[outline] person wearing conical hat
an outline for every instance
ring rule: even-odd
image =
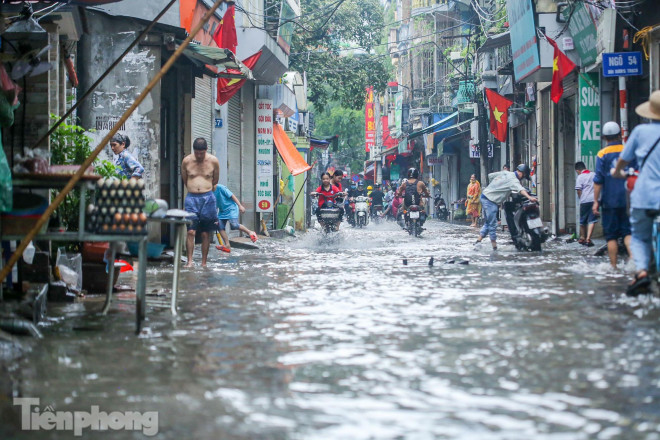
[[[660,145],[660,90],[652,92],[649,100],[636,107],[636,114],[651,121],[648,123],[639,125],[634,128],[612,174],[617,177],[623,177],[623,170],[630,163],[637,162],[639,174],[630,195],[630,220],[632,232],[631,248],[636,270],[633,280],[627,289],[627,295],[634,296],[646,292],[651,282],[648,271],[652,253],[652,231],[654,219],[660,211]]]

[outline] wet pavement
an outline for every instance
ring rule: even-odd
[[[158,411],[158,438],[166,439],[583,439],[660,439],[660,301],[656,297],[626,298],[623,293],[629,274],[609,271],[605,258],[590,257],[594,249],[561,242],[548,243],[543,254],[519,252],[505,243],[494,253],[487,243],[474,248],[475,229],[430,221],[422,239],[411,238],[394,224],[371,225],[365,230],[344,229],[333,239],[324,239],[315,230],[297,239],[264,242],[258,251],[235,249],[230,256],[212,250],[210,267],[183,271],[178,317],[171,317],[168,311],[148,309],[144,333],[135,337],[133,306],[116,305],[108,317],[89,312],[102,306],[96,301],[50,309],[52,318],[42,342],[28,342],[7,373],[15,396],[36,397],[57,411],[88,411],[93,404],[106,411]],[[0,399],[0,438],[71,438],[71,432],[21,432],[18,408]],[[149,292],[168,289],[167,265],[149,269]],[[103,438],[143,438],[142,432],[110,431]],[[426,265],[433,255],[435,266]]]

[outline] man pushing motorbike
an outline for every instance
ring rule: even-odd
[[[480,236],[476,243],[480,243],[488,235],[491,241],[493,250],[497,250],[496,238],[497,222],[497,214],[500,206],[509,196],[512,192],[519,193],[528,199],[533,202],[537,202],[536,198],[530,195],[520,183],[523,178],[529,178],[530,169],[528,165],[524,164],[520,164],[514,172],[506,171],[502,171],[489,174],[489,184],[482,192],[481,198],[482,206],[482,211],[485,218],[484,224],[480,232]],[[507,204],[505,207],[505,215],[510,229],[514,223],[513,214]],[[515,231],[511,231],[513,236]]]
[[[397,195],[403,195],[404,199],[404,209],[406,209],[412,205],[416,205],[424,207],[422,197],[430,197],[430,194],[425,184],[420,180],[418,180],[419,176],[419,171],[415,168],[409,168],[407,174],[407,179],[401,185],[397,191]],[[419,221],[419,225],[422,227],[427,217],[425,209],[421,209]]]

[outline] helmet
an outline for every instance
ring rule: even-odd
[[[617,123],[613,121],[609,121],[604,124],[601,132],[603,136],[615,136],[620,134],[621,132],[620,127]]]
[[[373,188],[370,184],[367,188],[367,190],[373,190]]]
[[[529,178],[531,170],[529,166],[526,164],[521,164],[516,167],[516,170],[522,173],[524,178]]]
[[[419,175],[419,173],[417,169],[415,168],[409,168],[408,172],[407,173],[407,178],[411,179],[417,179]]]
[[[358,187],[362,187],[364,186],[364,182],[361,180],[360,180],[357,185]]]
[[[380,188],[381,186],[381,184],[380,183],[376,183],[375,186],[376,188]]]

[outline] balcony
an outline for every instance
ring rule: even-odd
[[[413,17],[424,14],[440,12],[447,12],[451,10],[453,6],[454,2],[451,0],[413,0],[412,3],[411,16]]]

